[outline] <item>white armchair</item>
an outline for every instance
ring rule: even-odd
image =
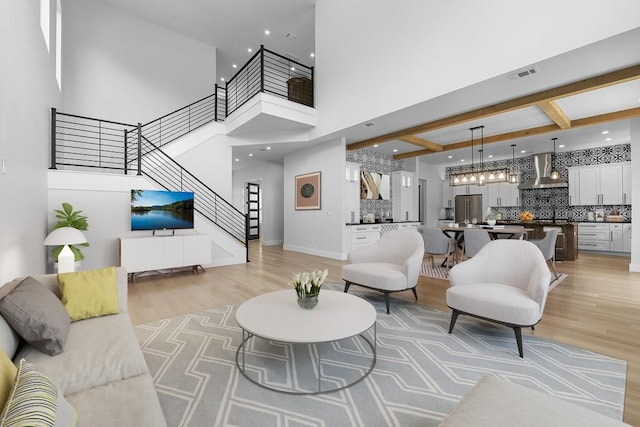
[[[424,254],[424,242],[421,234],[414,230],[397,230],[385,233],[377,242],[370,246],[352,250],[348,256],[348,263],[342,267],[342,276],[345,282],[344,293],[348,292],[349,287],[353,284],[380,291],[384,294],[387,314],[389,311],[389,293],[407,290],[412,290],[417,301],[416,287]]]
[[[446,294],[447,304],[452,310],[449,333],[452,333],[458,315],[464,314],[512,327],[515,333],[520,357],[523,357],[523,352],[521,327],[534,327],[541,319],[545,306],[551,274],[539,249],[532,243],[522,240],[503,239],[489,242],[472,258],[453,267],[449,273],[450,287]]]

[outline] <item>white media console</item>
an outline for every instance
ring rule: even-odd
[[[187,234],[183,235],[161,236],[119,237],[119,264],[127,269],[130,278],[134,280],[136,273],[152,271],[167,270],[189,267],[196,273],[202,268],[202,264],[209,264],[211,260],[211,241],[209,236],[196,234]]]

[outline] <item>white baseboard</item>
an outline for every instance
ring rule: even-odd
[[[629,266],[629,271],[632,272],[640,272],[640,264],[636,263],[630,263]]]
[[[274,246],[281,245],[285,242],[283,240],[279,240],[267,241],[263,240],[262,243],[263,246]]]
[[[285,244],[283,247],[284,250],[303,253],[311,255],[323,257],[332,259],[343,260],[342,254],[340,253],[319,250],[311,248],[289,245]]]

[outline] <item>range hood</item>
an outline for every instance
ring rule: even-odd
[[[523,181],[518,187],[519,190],[548,188],[559,188],[568,187],[568,183],[560,179],[561,180],[554,180],[550,178],[552,166],[552,153],[544,153],[533,155],[533,160],[535,176],[534,180]]]

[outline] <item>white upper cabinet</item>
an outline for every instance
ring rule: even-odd
[[[487,191],[488,207],[506,207],[519,206],[519,191],[516,185],[511,184],[507,182],[498,183],[486,184]]]
[[[398,221],[417,220],[417,186],[414,177],[414,172],[404,171],[393,171],[392,176],[393,202],[393,217],[394,221]]]
[[[632,191],[631,168],[631,162],[627,162],[622,164],[622,204],[632,204]]]
[[[630,192],[627,196],[627,200],[625,203],[623,170],[627,163],[614,163],[608,164],[568,168],[569,178],[569,205],[613,205],[629,203]]]
[[[360,164],[357,163],[347,162],[345,172],[345,179],[344,208],[344,219],[345,223],[360,222]]]
[[[454,201],[454,191],[453,187],[449,184],[449,180],[442,180],[442,208],[452,208],[455,206]]]

